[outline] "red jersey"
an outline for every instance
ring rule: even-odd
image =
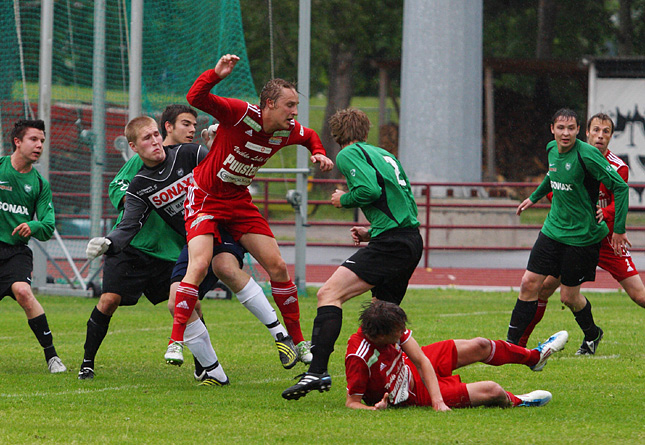
[[[401,345],[408,341],[411,336],[411,330],[406,330],[397,343],[377,348],[367,340],[360,329],[349,338],[345,360],[348,395],[361,395],[366,404],[372,406],[381,400],[386,392],[390,392],[390,401],[398,403],[404,402],[408,397],[407,393],[412,376],[409,366],[406,362],[407,357],[401,349]]]
[[[298,144],[307,147],[312,154],[327,154],[318,135],[311,129],[304,127],[294,120],[288,130],[280,130],[269,134],[263,131],[263,123],[262,112],[259,106],[237,99],[225,98],[210,94],[210,90],[222,79],[211,69],[201,74],[194,83],[187,94],[187,100],[193,106],[215,117],[220,123],[212,148],[206,158],[194,170],[194,181],[203,190],[218,199],[238,199],[249,194],[248,188],[259,168],[263,166],[272,155],[285,146]]]
[[[603,211],[603,217],[610,231],[609,236],[610,239],[613,232],[615,213],[615,206],[613,193],[606,188],[604,184],[600,183],[599,194],[599,204]],[[627,184],[628,180],[629,170],[627,164],[619,157],[607,149],[605,156],[610,164],[624,180]]]

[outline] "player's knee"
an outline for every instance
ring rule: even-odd
[[[30,286],[26,283],[15,283],[12,290],[18,304],[24,309],[29,309],[36,304],[36,300],[34,296]]]
[[[477,356],[486,358],[490,354],[491,346],[491,340],[481,337],[477,337],[472,339],[471,340],[471,344],[474,350],[477,354]]]
[[[333,286],[328,286],[327,283],[321,287],[317,293],[318,306],[338,305],[340,300],[340,296],[338,292],[334,291]]]
[[[213,261],[212,266],[213,271],[216,276],[221,280],[226,283],[234,282],[240,271],[239,263],[234,257],[226,258],[219,259],[218,257],[222,255],[218,255]]]
[[[113,293],[105,293],[101,295],[101,296],[97,305],[98,310],[106,315],[113,315],[118,308],[121,302],[121,296],[117,294]]]
[[[508,404],[509,400],[505,390],[498,383],[491,381],[486,381],[484,388],[486,394],[486,398],[490,404],[501,406]]]
[[[267,271],[273,281],[285,281],[289,279],[288,271],[286,263],[282,257],[278,254],[268,259],[265,264]]]

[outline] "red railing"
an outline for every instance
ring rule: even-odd
[[[530,250],[532,243],[523,245],[480,245],[473,243],[439,243],[432,237],[433,231],[449,231],[454,234],[460,231],[496,232],[521,231],[530,231],[534,233],[541,228],[541,224],[506,223],[502,224],[479,223],[470,220],[457,224],[433,223],[433,215],[458,210],[470,211],[495,210],[508,210],[507,214],[513,213],[519,203],[524,199],[537,187],[538,183],[516,183],[473,182],[469,183],[412,183],[415,193],[419,210],[420,227],[424,240],[424,254],[426,268],[430,250],[475,251],[513,251]],[[256,177],[253,184],[256,189],[254,201],[271,226],[295,226],[295,217],[286,220],[272,218],[270,210],[279,207],[283,213],[289,205],[285,196],[287,188],[295,188],[295,178]],[[344,184],[344,180],[332,179],[310,179],[310,187],[308,207],[331,206],[329,195],[337,185]],[[342,220],[334,219],[333,215],[327,219],[309,218],[308,225],[312,227],[350,227],[366,223],[361,221],[356,212],[353,220]],[[72,199],[89,204],[89,192],[73,190],[58,191],[54,189],[54,201]],[[114,172],[105,173],[104,218],[112,219],[117,215],[109,200],[107,192],[107,185],[114,176]],[[347,235],[347,242],[332,241],[330,242],[308,241],[308,246],[327,247],[354,247]],[[88,218],[88,214],[73,212],[59,212],[57,207],[57,220],[76,218]],[[51,171],[50,178],[73,173],[77,176],[90,177],[88,172],[67,172]],[[645,231],[645,223],[628,226],[628,233]],[[632,205],[629,211],[636,212],[645,212],[645,205]],[[645,188],[645,184],[629,184],[640,195]],[[549,203],[537,203],[532,209],[549,208]],[[295,241],[279,240],[279,244],[285,246],[293,246]],[[645,252],[645,241],[642,247],[634,246],[631,250],[635,252]],[[83,178],[82,182],[89,184],[89,179]],[[69,236],[70,239],[83,238],[78,236]],[[323,199],[319,198],[328,195]]]

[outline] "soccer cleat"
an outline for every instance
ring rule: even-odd
[[[62,363],[61,359],[57,356],[53,356],[55,357],[51,357],[48,361],[48,366],[50,373],[59,373],[66,372],[67,370],[66,366]]]
[[[78,375],[78,379],[81,380],[88,380],[93,379],[95,374],[94,373],[93,369],[88,367],[84,367],[82,368],[81,368]]]
[[[598,336],[595,340],[589,341],[583,340],[582,344],[578,350],[574,355],[594,355],[596,351],[597,347],[599,343],[602,339],[604,334],[603,330],[599,326],[598,328],[599,332]]]
[[[171,341],[167,348],[167,350],[164,356],[166,363],[172,365],[180,366],[184,363],[183,352],[183,342],[175,341]]]
[[[277,334],[278,339],[274,341],[278,350],[280,359],[282,366],[286,369],[291,369],[297,363],[298,359],[298,352],[294,344],[291,336],[285,336],[281,333]]]
[[[317,390],[321,392],[330,390],[332,381],[330,375],[326,372],[320,374],[316,374],[307,372],[295,377],[300,379],[297,384],[294,385],[282,392],[282,397],[288,400],[297,400],[313,390]]]
[[[523,395],[515,395],[523,402],[516,406],[520,407],[538,407],[546,405],[552,399],[552,395],[550,392],[543,390],[537,390]]]
[[[204,369],[201,373],[202,374],[197,374],[197,371],[194,371],[193,375],[195,380],[198,381],[203,381],[206,377],[207,379],[207,373]]]
[[[296,345],[298,356],[298,360],[302,362],[307,365],[309,365],[313,359],[313,355],[311,351],[311,341],[303,341]]]
[[[227,377],[225,381],[221,381],[213,377],[207,377],[202,380],[201,381],[198,386],[225,386],[230,385],[230,381]]]
[[[529,368],[536,372],[542,371],[552,353],[560,351],[563,349],[568,340],[568,331],[559,331],[551,336],[544,342],[539,344],[535,350],[540,351],[540,357],[538,362],[533,366]]]

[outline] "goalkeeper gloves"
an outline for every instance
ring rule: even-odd
[[[87,259],[92,260],[99,256],[104,254],[109,248],[111,242],[108,238],[102,237],[97,237],[91,239],[88,243],[86,250]]]

